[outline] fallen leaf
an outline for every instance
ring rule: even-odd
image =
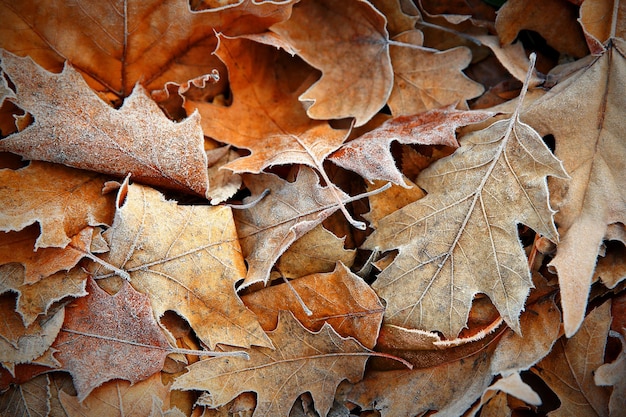
[[[0,397],[0,414],[6,416],[45,416],[49,415],[50,409],[50,400],[49,379],[47,375],[40,375],[28,381],[16,386],[12,387]]]
[[[340,382],[344,379],[356,381],[362,377],[365,364],[371,352],[363,347],[354,339],[341,337],[326,323],[318,333],[310,333],[290,313],[280,312],[277,329],[268,334],[276,349],[256,348],[249,350],[250,360],[235,358],[214,358],[197,362],[189,366],[187,373],[177,378],[172,389],[189,390],[195,389],[209,391],[213,408],[227,403],[241,392],[252,391],[257,393],[257,405],[253,416],[265,415],[288,416],[291,408],[297,397],[304,392],[310,392],[315,403],[315,410],[321,415],[326,415],[332,404],[335,391]]]
[[[572,177],[570,181],[553,179],[550,183],[551,202],[559,210],[555,216],[561,238],[556,255],[550,264],[558,273],[563,311],[563,321],[566,335],[570,337],[576,332],[583,320],[586,308],[588,292],[601,245],[607,234],[608,226],[614,224],[622,229],[626,223],[626,194],[622,186],[626,181],[626,142],[622,139],[626,126],[621,110],[626,108],[626,98],[622,93],[621,80],[626,79],[626,41],[614,38],[609,49],[595,60],[558,84],[539,99],[523,114],[523,119],[531,122],[541,135],[553,134],[556,142],[555,153]],[[586,97],[581,104],[581,94]]]
[[[176,312],[188,321],[198,337],[213,350],[217,343],[246,347],[252,345],[271,346],[253,313],[247,310],[234,290],[235,282],[245,276],[245,267],[230,208],[225,206],[179,206],[173,201],[167,201],[161,193],[148,187],[125,182],[118,197],[118,207],[113,225],[104,235],[110,246],[110,251],[100,257],[110,269],[100,267],[93,275],[101,279],[111,272],[111,268],[128,275],[133,288],[149,297],[155,315],[158,319],[168,310]]]
[[[479,35],[475,37],[483,45],[491,49],[500,62],[513,77],[522,82],[525,80],[527,70],[530,62],[527,56],[523,44],[519,41],[512,44],[501,45],[500,39],[495,36],[483,35]],[[544,77],[539,75],[534,69],[528,84],[533,87],[537,86],[545,82]]]
[[[236,210],[234,214],[242,250],[248,266],[248,272],[242,286],[246,287],[257,282],[268,283],[271,268],[292,243],[319,224],[339,208],[336,199],[347,201],[349,197],[341,191],[331,186],[322,187],[315,172],[307,167],[301,167],[295,182],[290,183],[273,174],[262,174],[258,176],[244,176],[244,181],[252,193],[243,203],[257,201],[265,190],[269,190],[269,194],[249,208]]]
[[[125,283],[120,291],[113,296],[106,293],[90,278],[87,283],[88,296],[77,299],[66,307],[65,321],[60,333],[53,346],[58,351],[55,355],[65,370],[71,373],[78,395],[78,400],[82,402],[95,388],[112,379],[123,379],[136,383],[161,370],[166,357],[171,351],[171,347],[153,316],[148,297],[135,291],[129,284]]]
[[[345,236],[340,238],[320,225],[318,225],[298,239],[283,253],[276,263],[276,267],[282,276],[289,278],[296,278],[316,273],[330,272],[334,270],[337,262],[341,262],[344,265],[350,268],[354,262],[356,255],[356,249],[344,249]]]
[[[456,129],[462,126],[487,120],[493,113],[486,111],[460,111],[447,107],[409,116],[400,116],[387,120],[379,127],[371,130],[358,138],[347,143],[329,157],[332,162],[346,169],[352,170],[368,180],[385,180],[408,187],[395,165],[394,158],[390,150],[391,142],[396,141],[402,144],[444,145],[452,147],[458,147],[455,133]]]
[[[170,394],[169,387],[164,385],[161,381],[161,376],[158,372],[150,377],[132,384],[127,381],[109,381],[94,390],[81,402],[77,396],[70,395],[63,391],[59,392],[60,401],[68,417],[91,416],[111,416],[116,415],[128,417],[139,417],[152,416],[153,403],[155,398],[161,401],[162,407],[169,408],[169,400]]]
[[[45,69],[59,71],[66,60],[83,73],[93,88],[100,91],[109,91],[120,97],[128,96],[139,81],[149,90],[161,88],[168,81],[181,83],[212,71],[215,59],[211,54],[215,45],[215,30],[233,35],[266,30],[272,24],[286,19],[290,14],[293,1],[270,2],[240,1],[236,4],[205,11],[191,11],[187,0],[164,1],[155,0],[117,4],[86,0],[78,7],[64,1],[19,3],[5,1],[0,4],[0,12],[3,16],[3,35],[0,39],[0,47],[21,54],[26,52]]]
[[[596,369],[604,363],[604,352],[610,324],[610,301],[592,311],[584,321],[579,332],[569,339],[561,338],[555,345],[550,354],[540,362],[533,370],[558,396],[561,403],[560,407],[549,416],[609,416],[609,389],[595,385],[593,374]]]
[[[586,0],[581,4],[579,22],[581,23],[589,48],[592,54],[597,55],[604,53],[606,49],[605,45],[608,40],[613,37],[622,39],[626,38],[626,3],[619,0]]]
[[[487,389],[490,390],[498,390],[514,396],[531,405],[541,405],[541,399],[537,393],[528,385],[522,380],[519,373],[513,373],[508,376],[498,380]]]
[[[359,277],[354,274],[343,264],[337,263],[334,272],[312,274],[292,281],[288,284],[274,285],[243,296],[244,303],[257,315],[264,330],[269,331],[276,329],[280,311],[286,310],[291,312],[306,329],[318,332],[326,322],[331,325],[336,332],[343,337],[352,337],[368,348],[374,348],[382,320],[384,308],[377,296],[369,286]],[[308,315],[303,309],[300,299],[312,313]]]
[[[0,309],[3,318],[0,322],[0,363],[11,371],[16,364],[31,362],[43,355],[53,343],[63,323],[65,309],[61,308],[45,319],[25,327],[19,314],[14,311],[15,300],[12,294],[5,294],[0,297]]]
[[[370,3],[385,16],[387,21],[386,28],[390,35],[394,36],[403,32],[413,30],[417,22],[421,19],[421,15],[417,7],[412,1],[396,0],[391,1],[387,0],[371,0]]]
[[[33,161],[26,167],[16,170],[6,169],[0,170],[0,204],[3,208],[0,212],[0,231],[18,231],[36,222],[39,224],[41,234],[35,243],[34,249],[53,247],[65,248],[70,242],[72,237],[88,226],[106,225],[112,222],[114,210],[114,196],[103,196],[101,191],[106,180],[103,176],[54,164]]]
[[[387,102],[394,116],[410,115],[464,102],[468,99],[474,98],[482,94],[484,90],[483,86],[464,75],[461,70],[469,65],[471,58],[471,51],[464,47],[458,47],[444,51],[435,50],[423,47],[421,31],[412,31],[403,33],[394,38],[394,42],[390,47],[390,53],[394,76],[394,86]]]
[[[473,296],[480,292],[488,295],[510,328],[519,330],[518,318],[532,284],[525,253],[519,242],[517,224],[523,223],[555,242],[558,238],[552,219],[553,212],[548,205],[546,175],[567,177],[560,163],[550,152],[536,132],[518,119],[517,112],[511,118],[496,122],[486,129],[469,134],[461,140],[461,147],[453,154],[436,162],[420,174],[416,183],[429,194],[380,220],[376,231],[368,237],[363,247],[385,251],[398,248],[400,252],[391,265],[380,274],[373,287],[387,302],[386,322],[406,327],[440,331],[448,338],[455,338],[466,323]]]
[[[59,272],[33,284],[24,284],[24,268],[16,262],[0,266],[0,294],[10,291],[18,294],[15,311],[20,314],[25,326],[29,326],[42,314],[47,314],[48,310],[55,302],[67,297],[81,297],[87,294],[85,288],[87,273],[81,268],[75,268],[68,271]]]
[[[623,375],[626,375],[626,345],[623,334],[615,332],[611,332],[608,334],[620,339],[622,349],[619,355],[613,362],[601,365],[594,373],[594,381],[597,386],[613,386],[609,402],[609,416],[618,416],[623,410],[623,406],[626,402],[626,380]],[[622,331],[626,331],[624,328]]]
[[[80,75],[68,64],[60,74],[49,73],[37,65],[30,57],[20,58],[4,51],[1,56],[3,69],[16,86],[16,104],[35,117],[35,122],[23,130],[0,140],[0,150],[16,153],[27,159],[42,160],[122,177],[130,173],[139,181],[205,196],[208,190],[207,158],[203,148],[204,140],[198,113],[179,123],[169,120],[146,94],[145,90],[138,84],[119,110],[113,108],[101,100],[88,86]]]
[[[322,77],[311,87],[299,96],[299,100],[306,104],[311,103],[306,113],[313,119],[339,119],[353,116],[356,120],[356,126],[361,126],[374,116],[385,104],[391,92],[393,80],[392,68],[389,56],[388,33],[385,27],[385,17],[367,2],[355,0],[336,2],[329,0],[304,0],[294,6],[292,14],[289,20],[274,25],[269,29],[279,35],[303,59],[312,66],[322,71]],[[341,95],[341,100],[337,100],[338,91]]]

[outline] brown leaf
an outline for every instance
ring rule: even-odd
[[[588,292],[602,241],[607,237],[608,227],[613,224],[622,230],[626,221],[626,190],[623,186],[626,182],[626,143],[623,139],[626,125],[622,110],[626,107],[626,97],[622,92],[622,83],[626,78],[626,41],[615,39],[613,45],[590,65],[584,67],[562,82],[558,84],[532,105],[523,115],[542,135],[553,134],[556,142],[555,153],[572,177],[570,181],[550,180],[551,201],[559,211],[555,216],[561,238],[556,255],[550,264],[558,272],[565,333],[569,337],[574,334],[582,322],[586,308]],[[586,98],[581,103],[581,94]]]
[[[228,107],[212,103],[187,101],[184,107],[190,112],[197,109],[202,116],[202,126],[206,135],[220,141],[251,150],[252,154],[229,163],[225,167],[236,172],[260,173],[266,167],[283,164],[304,164],[323,171],[321,164],[325,157],[340,146],[347,135],[346,131],[333,129],[325,122],[310,120],[296,98],[303,84],[312,71],[301,62],[269,46],[259,44],[246,39],[231,39],[220,35],[220,41],[216,53],[226,64],[229,69],[229,77],[234,102]]]
[[[371,288],[359,277],[354,274],[343,264],[337,263],[335,270],[330,273],[321,273],[309,275],[292,281],[288,284],[275,285],[243,296],[243,302],[258,316],[264,330],[271,331],[277,327],[279,312],[285,310],[291,311],[304,327],[312,331],[319,331],[326,322],[343,337],[353,337],[366,347],[374,348],[382,320],[384,308]],[[310,311],[310,316],[305,312],[297,297],[301,299]]]
[[[617,416],[623,412],[623,406],[626,402],[626,380],[623,375],[626,375],[626,345],[623,335],[617,332],[610,332],[609,335],[619,338],[621,343],[622,349],[619,355],[613,362],[602,365],[594,372],[594,381],[597,386],[613,386],[609,402],[609,416]],[[626,332],[623,327],[622,332]]]
[[[339,119],[353,116],[356,120],[356,126],[361,126],[374,116],[385,104],[391,92],[393,76],[389,55],[388,34],[386,29],[384,16],[368,3],[363,1],[304,0],[296,5],[289,20],[274,25],[269,29],[284,39],[301,58],[314,67],[322,71],[322,77],[298,98],[305,104],[312,103],[306,113],[313,119]],[[339,91],[342,99],[336,99]]]
[[[114,210],[114,196],[103,196],[101,192],[106,178],[99,175],[54,164],[33,161],[26,167],[16,170],[4,169],[0,171],[0,181],[3,185],[0,189],[0,231],[17,231],[38,221],[41,233],[34,245],[34,249],[53,247],[65,248],[70,242],[72,237],[88,226],[106,225],[112,222]]]
[[[64,370],[71,372],[78,395],[78,400],[82,402],[93,389],[112,379],[124,379],[135,383],[145,379],[161,369],[167,355],[171,351],[171,347],[153,316],[148,297],[135,291],[127,282],[114,297],[106,293],[90,278],[87,283],[88,296],[77,299],[66,307],[65,321],[58,337],[53,346],[58,350],[56,357],[61,363]]]
[[[517,224],[522,222],[555,242],[558,238],[552,219],[553,212],[547,202],[546,175],[567,177],[561,164],[550,152],[536,132],[526,124],[520,122],[516,113],[512,118],[496,122],[486,129],[466,135],[461,141],[461,147],[451,156],[439,160],[421,173],[417,181],[428,195],[379,221],[379,227],[365,242],[364,248],[386,250],[398,248],[400,252],[391,265],[382,272],[373,286],[380,296],[387,300],[386,321],[399,326],[442,331],[447,338],[455,338],[466,323],[473,296],[479,292],[488,295],[508,325],[519,330],[518,318],[532,283],[526,257],[519,242]]]
[[[149,90],[161,88],[167,81],[181,83],[212,71],[216,59],[211,54],[215,45],[215,31],[228,33],[232,35],[260,31],[289,17],[293,1],[271,2],[239,1],[238,4],[200,12],[191,11],[187,0],[164,1],[160,0],[141,1],[123,5],[86,0],[79,7],[64,1],[38,1],[25,3],[1,2],[0,12],[3,16],[3,35],[0,39],[0,47],[21,54],[26,52],[45,69],[59,71],[66,60],[86,75],[91,86],[100,91],[107,90],[120,97],[128,96],[139,81]]]
[[[61,74],[49,73],[33,62],[31,58],[19,58],[4,51],[2,58],[2,67],[16,86],[16,104],[35,117],[35,122],[27,128],[0,141],[0,150],[16,153],[28,159],[42,160],[123,177],[130,173],[139,181],[205,196],[208,190],[207,159],[203,146],[204,142],[199,115],[195,114],[182,122],[176,123],[168,119],[139,84],[118,111],[101,100],[87,85],[81,76],[70,66],[65,66]]]
[[[186,390],[205,390],[210,392],[211,407],[217,407],[227,403],[241,392],[252,391],[257,392],[257,406],[253,415],[287,416],[296,398],[304,392],[310,392],[314,400],[316,411],[322,415],[326,415],[332,404],[335,391],[340,382],[344,379],[356,381],[362,377],[365,364],[371,352],[363,347],[352,338],[342,338],[326,323],[318,333],[312,333],[305,329],[290,313],[280,312],[278,327],[269,336],[277,350],[265,348],[254,348],[249,351],[250,359],[230,358],[226,360],[219,358],[199,361],[188,367],[189,372],[177,378],[172,388]]]
[[[356,255],[356,249],[344,249],[345,236],[340,238],[320,225],[318,225],[298,239],[284,252],[276,263],[276,267],[282,276],[289,278],[296,278],[311,274],[317,273],[330,272],[334,270],[337,262],[340,262],[350,268],[354,262]]]
[[[418,31],[410,31],[397,36],[390,48],[390,53],[394,76],[394,86],[387,102],[394,116],[410,115],[446,106],[462,103],[483,93],[484,89],[482,85],[470,79],[460,71],[471,62],[471,51],[464,47],[458,47],[444,51],[440,51],[422,47],[422,34]]]
[[[18,386],[14,386],[0,396],[0,415],[7,416],[48,416],[50,411],[50,398],[49,379],[47,375],[40,375]]]
[[[66,297],[79,297],[87,295],[85,288],[87,273],[81,268],[75,268],[66,272],[59,272],[33,284],[24,284],[24,268],[16,262],[0,266],[0,294],[8,291],[12,291],[18,294],[17,303],[15,310],[22,318],[24,325],[29,326],[35,321],[40,314],[46,314],[54,302],[59,301]]]
[[[604,363],[604,352],[610,324],[610,302],[607,302],[590,313],[583,323],[579,332],[570,339],[561,338],[555,345],[551,353],[533,369],[559,397],[561,404],[559,408],[550,414],[553,416],[608,416],[609,389],[595,386],[593,372]]]
[[[235,282],[245,276],[245,266],[239,245],[230,208],[225,206],[179,206],[173,201],[166,201],[162,194],[148,187],[126,183],[122,186],[118,200],[118,208],[113,226],[104,233],[111,250],[102,256],[102,260],[111,267],[128,275],[134,288],[148,296],[155,314],[158,319],[169,309],[186,318],[201,340],[213,349],[217,343],[247,347],[251,345],[269,346],[270,342],[263,332],[253,313],[246,309],[234,290]],[[101,268],[93,273],[96,278],[104,278],[110,270]]]
[[[342,167],[356,172],[367,180],[385,180],[408,187],[401,174],[395,166],[395,162],[390,150],[391,142],[396,141],[402,144],[444,145],[452,147],[458,147],[455,132],[457,128],[470,124],[485,121],[495,113],[484,111],[460,111],[447,107],[409,116],[399,116],[386,121],[380,126],[349,142],[333,153],[329,158],[333,162]]]
[[[579,22],[581,23],[591,54],[600,55],[606,50],[605,44],[611,38],[626,38],[626,5],[623,1],[617,0],[587,0],[581,5]]]

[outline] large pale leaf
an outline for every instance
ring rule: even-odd
[[[27,159],[54,162],[74,167],[123,177],[130,173],[139,181],[206,196],[208,188],[207,158],[204,149],[204,140],[198,113],[179,123],[169,120],[148,96],[143,88],[138,85],[119,110],[103,102],[88,86],[80,75],[68,64],[60,75],[47,72],[29,58],[20,58],[6,52],[2,52],[2,67],[16,87],[16,104],[36,118],[33,124],[19,132],[0,140],[0,150],[16,153]]]
[[[269,342],[253,313],[247,310],[237,295],[234,288],[236,281],[245,277],[245,267],[230,208],[223,206],[179,206],[173,201],[168,201],[157,191],[141,185],[129,185],[125,183],[118,197],[118,208],[113,226],[104,234],[110,245],[110,252],[102,256],[104,262],[114,267],[122,275],[128,275],[133,286],[139,291],[149,296],[156,316],[160,318],[169,309],[187,319],[199,338],[213,349],[217,343],[247,347],[251,345],[269,346]],[[101,268],[93,273],[98,279],[110,272],[105,268]]]
[[[586,309],[588,292],[603,240],[609,238],[610,226],[623,230],[626,223],[626,148],[626,120],[623,116],[623,111],[626,106],[626,97],[623,93],[623,84],[626,79],[626,41],[614,38],[607,49],[589,65],[584,67],[556,86],[534,104],[523,114],[523,118],[530,123],[543,135],[553,134],[556,142],[555,153],[572,177],[571,181],[550,180],[551,200],[559,211],[555,217],[562,237],[556,255],[550,264],[558,273],[563,311],[563,321],[566,334],[572,337],[582,322]],[[580,99],[584,94],[585,100]]]
[[[215,407],[225,404],[242,392],[251,391],[257,392],[257,406],[252,416],[287,416],[296,398],[304,392],[310,392],[315,402],[315,409],[322,415],[326,415],[332,404],[335,391],[340,382],[345,379],[355,382],[361,378],[366,361],[371,353],[352,338],[342,338],[326,323],[318,333],[312,333],[307,330],[289,313],[280,313],[278,327],[268,335],[276,349],[254,348],[249,351],[250,359],[229,358],[225,360],[218,358],[200,361],[188,367],[189,372],[179,377],[173,385],[173,389],[209,391],[211,406]]]
[[[468,135],[461,140],[461,147],[452,155],[438,161],[422,172],[416,183],[429,193],[426,197],[406,206],[379,221],[377,230],[365,242],[364,248],[386,250],[399,249],[399,254],[390,266],[383,271],[373,286],[380,296],[387,300],[386,320],[392,324],[429,330],[438,330],[448,337],[455,337],[465,325],[474,295],[480,292],[488,295],[506,322],[514,329],[519,329],[518,318],[532,284],[525,254],[518,238],[517,224],[525,224],[553,241],[559,240],[548,204],[547,175],[567,176],[560,163],[551,153],[537,133],[527,125],[519,121],[516,113],[512,118],[496,122],[486,129]]]

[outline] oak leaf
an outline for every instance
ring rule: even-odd
[[[594,382],[593,372],[604,363],[604,352],[610,324],[610,302],[606,302],[601,306],[593,310],[584,321],[579,332],[569,339],[563,337],[557,342],[549,355],[537,364],[533,370],[559,397],[561,404],[559,408],[549,415],[554,416],[608,416],[609,390],[605,387],[598,387]]]
[[[148,297],[135,291],[127,282],[119,292],[111,297],[90,278],[87,283],[88,296],[77,299],[66,307],[65,321],[58,337],[53,346],[58,350],[56,356],[63,368],[71,373],[78,395],[78,399],[82,402],[93,389],[112,379],[124,379],[134,383],[138,382],[161,370],[166,356],[171,351],[171,347],[161,329],[154,319]]]
[[[162,194],[148,187],[125,182],[120,190],[116,215],[113,226],[104,233],[111,250],[100,258],[107,268],[100,267],[92,273],[97,278],[104,278],[112,270],[123,276],[127,275],[135,289],[149,296],[154,313],[158,319],[169,309],[187,319],[199,338],[212,349],[219,343],[246,347],[253,345],[270,346],[269,341],[263,332],[253,313],[247,310],[234,290],[235,282],[245,276],[245,266],[238,241],[230,207],[223,206],[179,206],[173,201],[166,201]]]
[[[64,61],[69,61],[86,76],[91,86],[98,91],[109,91],[120,97],[128,96],[139,81],[149,90],[161,88],[167,81],[181,83],[210,72],[214,67],[215,58],[211,54],[215,45],[215,30],[233,35],[261,31],[289,16],[293,1],[272,2],[240,1],[236,4],[205,11],[192,11],[187,0],[164,1],[150,0],[118,4],[84,0],[79,8],[67,1],[39,1],[24,3],[4,1],[0,4],[0,13],[3,17],[3,35],[0,39],[0,47],[22,55],[25,51],[46,69],[56,71],[62,68]]]
[[[555,219],[558,224],[561,238],[556,255],[550,264],[558,273],[563,311],[563,321],[566,334],[572,337],[582,322],[586,308],[588,291],[603,239],[608,239],[609,229],[612,225],[623,230],[626,223],[626,192],[623,186],[626,182],[626,143],[623,139],[626,126],[623,116],[623,110],[626,106],[626,97],[622,92],[622,83],[626,78],[626,42],[622,39],[612,39],[604,53],[566,79],[559,83],[538,100],[521,116],[528,121],[543,135],[553,134],[556,142],[555,153],[572,177],[570,181],[550,180],[551,200],[558,210]],[[580,101],[581,93],[585,95],[585,101]]]
[[[375,292],[359,277],[351,272],[345,265],[338,262],[333,272],[308,275],[292,281],[288,284],[274,285],[243,296],[242,299],[246,306],[256,313],[264,330],[271,331],[277,327],[279,312],[285,310],[292,312],[302,325],[312,331],[319,331],[325,322],[330,324],[337,333],[344,337],[352,337],[368,348],[374,348],[382,320],[384,308]],[[301,301],[311,312],[304,311]]]
[[[315,409],[321,415],[326,415],[332,404],[335,391],[340,382],[344,379],[356,381],[362,377],[365,364],[371,352],[352,338],[342,338],[326,323],[319,332],[312,333],[307,330],[295,319],[291,313],[281,312],[278,321],[278,327],[268,335],[276,349],[256,348],[249,350],[250,360],[235,358],[224,359],[214,358],[197,362],[188,367],[189,372],[177,378],[172,389],[189,390],[195,389],[209,391],[212,408],[225,404],[242,392],[253,391],[257,393],[257,405],[253,416],[266,415],[287,416],[296,398],[304,392],[310,392],[315,403]]]
[[[114,211],[114,196],[102,196],[101,191],[106,180],[103,176],[50,163],[33,161],[26,167],[16,170],[6,169],[0,170],[0,204],[3,208],[0,212],[0,231],[18,231],[36,222],[39,224],[41,234],[35,242],[34,249],[53,247],[65,248],[70,242],[72,237],[88,226],[107,225],[112,222]],[[27,279],[31,280],[31,274],[27,274]]]
[[[273,174],[262,174],[258,176],[245,175],[244,180],[253,195],[244,199],[244,203],[257,200],[265,190],[269,190],[269,194],[249,208],[236,210],[234,214],[242,250],[248,265],[248,271],[243,286],[245,287],[257,282],[269,282],[271,268],[292,243],[311,230],[338,209],[337,196],[340,200],[347,201],[348,196],[333,185],[322,187],[315,172],[308,167],[301,167],[294,182],[290,183]]]
[[[549,239],[557,242],[558,236],[552,218],[553,212],[548,203],[546,176],[568,177],[561,165],[534,130],[520,121],[516,112],[512,118],[496,122],[486,129],[466,135],[455,153],[438,161],[422,172],[417,180],[418,185],[427,191],[428,195],[379,221],[378,228],[365,242],[364,248],[384,250],[399,249],[399,255],[379,276],[373,287],[387,302],[386,319],[388,323],[431,331],[439,330],[448,338],[455,338],[466,323],[473,296],[480,291],[489,297],[509,326],[519,331],[518,318],[532,284],[526,257],[517,234],[517,223],[526,224]]]
[[[123,177],[130,173],[138,180],[151,184],[206,196],[208,189],[207,159],[204,149],[204,139],[198,113],[179,123],[169,120],[146,94],[145,90],[138,84],[119,110],[113,108],[101,100],[87,85],[81,76],[68,64],[60,74],[49,73],[33,62],[31,58],[19,58],[5,51],[1,56],[3,69],[16,86],[16,104],[34,116],[35,121],[25,129],[0,140],[0,150],[16,153],[27,159],[54,162],[74,167]]]
[[[304,0],[294,6],[290,19],[272,26],[270,30],[279,35],[303,59],[312,66],[322,71],[322,77],[311,87],[300,95],[299,100],[310,105],[306,112],[312,119],[337,119],[352,117],[356,118],[356,126],[361,126],[374,116],[385,104],[391,92],[393,80],[393,76],[389,53],[389,36],[385,27],[386,21],[385,17],[367,2],[356,0],[337,2],[329,0]],[[341,94],[341,99],[337,99],[337,94]]]
[[[452,147],[458,147],[455,132],[457,128],[470,124],[485,121],[495,113],[485,111],[461,111],[448,107],[408,116],[400,116],[387,120],[380,126],[347,143],[330,155],[329,160],[342,167],[356,172],[367,180],[385,180],[408,187],[402,176],[401,172],[396,168],[394,159],[390,150],[391,143],[395,141],[402,144],[444,145]]]

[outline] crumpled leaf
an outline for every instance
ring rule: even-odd
[[[382,320],[384,308],[375,292],[359,277],[354,274],[343,264],[338,262],[333,272],[312,274],[292,281],[288,284],[274,285],[243,296],[243,301],[259,318],[264,330],[271,331],[277,327],[279,312],[285,310],[292,312],[302,325],[312,331],[319,331],[325,322],[331,325],[335,331],[343,337],[352,337],[368,348],[374,348]],[[297,297],[299,297],[312,314],[306,313]]]
[[[249,208],[236,210],[234,214],[242,250],[248,266],[248,271],[242,287],[246,287],[257,282],[268,283],[271,268],[292,243],[319,224],[339,208],[336,196],[343,200],[347,200],[348,196],[340,190],[330,186],[322,187],[314,171],[306,167],[301,167],[295,182],[290,183],[273,174],[263,174],[255,177],[247,176],[243,178],[253,195],[244,199],[244,203],[258,200],[264,190],[269,189],[269,194]]]
[[[294,6],[290,20],[273,25],[270,30],[280,36],[301,58],[314,67],[322,71],[322,77],[310,88],[299,96],[299,100],[306,104],[311,103],[306,112],[312,119],[339,119],[353,116],[356,120],[356,126],[361,126],[374,116],[385,104],[391,92],[393,80],[392,68],[389,56],[388,33],[385,27],[385,17],[366,1],[351,0],[338,2],[330,0],[304,0]],[[342,99],[336,99],[339,91]]]
[[[82,402],[95,388],[112,379],[123,379],[136,383],[161,370],[167,355],[171,351],[171,347],[161,329],[155,320],[149,302],[148,297],[135,291],[128,283],[124,284],[119,292],[112,296],[108,294],[97,285],[93,279],[89,278],[87,284],[88,296],[77,299],[66,307],[65,321],[58,337],[53,346],[58,350],[55,355],[64,369],[71,373],[78,395],[78,400]]]
[[[208,190],[207,158],[204,149],[204,139],[198,113],[179,123],[169,120],[146,94],[145,90],[138,84],[119,110],[113,108],[101,100],[88,86],[80,75],[68,64],[60,74],[49,73],[34,63],[30,57],[20,58],[4,51],[1,55],[3,69],[16,86],[16,104],[34,116],[35,122],[23,130],[0,140],[0,151],[9,151],[20,155],[27,159],[54,162],[73,167],[124,177],[130,172],[138,181],[205,196]]]
[[[263,332],[253,313],[246,309],[234,290],[235,282],[245,276],[245,266],[238,241],[230,207],[223,206],[179,206],[173,201],[166,201],[162,194],[148,187],[125,182],[118,197],[118,208],[113,225],[104,235],[110,246],[110,251],[101,257],[104,262],[120,271],[127,273],[134,288],[149,296],[155,316],[159,319],[168,309],[176,312],[188,321],[200,339],[213,350],[217,343],[246,347],[251,345],[270,346],[269,341]],[[103,278],[110,270],[101,268],[93,273],[96,278]]]
[[[138,1],[121,4],[87,0],[81,2],[80,7],[68,1],[49,1],[19,2],[4,1],[0,5],[0,13],[3,17],[3,35],[0,39],[0,47],[21,54],[26,52],[37,62],[48,70],[60,70],[67,59],[86,76],[94,90],[109,91],[120,97],[128,96],[138,81],[149,90],[161,88],[167,81],[181,83],[210,72],[214,67],[215,58],[211,54],[215,45],[215,30],[233,35],[261,31],[289,16],[293,1],[269,2],[242,0],[236,4],[205,11],[191,11],[187,0],[164,1],[160,0]]]
[[[4,392],[0,397],[0,415],[7,416],[48,416],[50,411],[50,398],[49,379],[47,375],[41,375],[32,379],[17,386],[11,387],[8,392]]]
[[[26,167],[16,170],[6,169],[0,170],[0,181],[3,185],[0,189],[0,231],[18,231],[34,223],[39,223],[41,234],[36,240],[34,249],[53,247],[65,248],[70,242],[71,238],[88,226],[106,225],[112,222],[114,211],[114,196],[110,195],[103,196],[101,191],[106,180],[104,176],[44,162],[33,161]]]
[[[626,97],[622,92],[622,83],[626,78],[626,41],[614,38],[609,49],[595,60],[555,86],[523,113],[523,119],[531,122],[541,135],[553,134],[556,142],[555,153],[572,177],[570,181],[554,180],[550,182],[551,201],[559,211],[555,216],[561,238],[556,255],[550,264],[558,273],[563,311],[563,322],[566,335],[571,336],[576,332],[583,320],[587,302],[588,291],[602,242],[606,237],[611,224],[623,229],[626,222],[626,192],[623,186],[626,181],[626,142],[623,137],[626,126],[622,113],[626,105]],[[585,95],[585,100],[580,100],[581,95]]]
[[[510,328],[519,330],[518,318],[532,284],[526,257],[518,239],[517,224],[522,222],[554,242],[558,237],[552,218],[553,212],[549,206],[546,176],[568,177],[560,163],[550,152],[536,132],[520,121],[516,112],[512,118],[496,122],[486,129],[465,136],[456,152],[450,156],[439,160],[421,173],[417,180],[418,185],[428,192],[427,196],[378,221],[378,229],[365,241],[364,248],[385,251],[398,248],[400,252],[391,265],[380,274],[372,287],[387,301],[386,322],[406,327],[440,331],[448,338],[455,338],[466,323],[473,296],[479,292],[488,295]]]
[[[606,302],[601,306],[593,310],[584,321],[579,332],[569,339],[562,337],[555,345],[551,353],[532,369],[559,397],[561,404],[559,408],[548,415],[553,416],[609,416],[609,389],[595,386],[593,372],[604,363],[604,352],[610,324],[610,302]]]
[[[259,173],[266,167],[283,164],[304,164],[323,171],[321,164],[325,157],[340,146],[346,138],[347,131],[332,129],[328,123],[309,119],[296,97],[311,70],[275,48],[244,39],[231,39],[221,35],[216,53],[226,64],[229,69],[229,79],[233,95],[233,102],[230,106],[187,100],[185,106],[188,113],[196,109],[202,114],[202,126],[206,135],[220,141],[251,150],[252,154],[228,163],[224,167],[237,172]]]
[[[395,43],[390,46],[390,53],[394,76],[394,86],[387,102],[394,116],[410,115],[458,103],[463,103],[467,100],[478,96],[484,92],[483,86],[464,75],[461,70],[469,65],[471,58],[471,51],[465,47],[458,47],[443,51],[435,50],[423,47],[423,37],[421,31],[409,31],[401,34],[394,38]]]
[[[150,377],[131,385],[129,381],[120,380],[110,381],[95,389],[81,402],[77,396],[70,395],[63,391],[59,392],[59,398],[64,410],[69,417],[96,416],[111,416],[116,415],[128,417],[143,417],[151,415],[155,397],[160,400],[163,408],[169,408],[169,400],[170,394],[169,387],[162,383],[160,373],[156,373]]]
[[[61,271],[33,284],[24,284],[24,268],[16,262],[0,266],[0,294],[11,291],[18,294],[15,311],[20,314],[25,326],[30,326],[40,314],[46,314],[53,303],[69,296],[74,297],[81,297],[87,294],[85,289],[87,274],[82,268],[75,268],[68,271]]]
[[[347,143],[329,157],[332,162],[342,167],[356,172],[367,180],[385,180],[408,187],[396,165],[390,150],[390,146],[393,141],[404,144],[444,145],[452,147],[458,147],[455,132],[457,128],[470,124],[485,121],[495,113],[484,111],[460,111],[447,107],[409,116],[400,116],[387,120],[379,127],[371,130],[358,138]]]
[[[242,392],[253,391],[257,393],[257,406],[253,415],[288,416],[291,408],[297,397],[304,392],[310,392],[314,401],[316,411],[321,415],[326,415],[331,407],[336,388],[344,378],[355,382],[362,377],[365,364],[371,352],[352,338],[342,338],[326,323],[319,332],[312,333],[307,330],[295,319],[291,313],[281,312],[279,316],[278,327],[268,335],[276,349],[256,348],[249,350],[250,360],[235,358],[213,358],[197,362],[188,367],[189,372],[177,378],[172,389],[189,390],[195,389],[209,391],[212,408],[225,404]]]

